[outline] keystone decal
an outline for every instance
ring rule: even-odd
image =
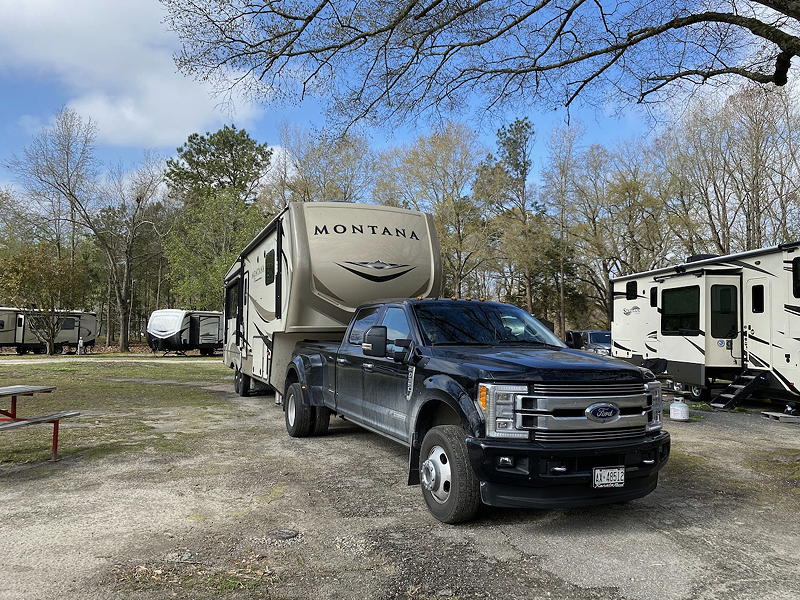
[[[314,236],[321,235],[329,235],[332,233],[340,235],[344,234],[348,232],[355,234],[370,235],[378,235],[405,238],[420,241],[419,237],[413,229],[409,230],[405,228],[390,228],[385,226],[371,225],[353,225],[347,226],[343,224],[336,224],[331,226],[330,231],[328,225],[314,225]]]
[[[357,262],[347,261],[344,263],[335,263],[339,266],[352,273],[370,281],[381,283],[390,281],[399,277],[415,269],[417,267],[404,264],[397,264],[389,263],[380,260],[376,261]],[[367,269],[380,272],[387,271],[395,271],[393,272],[379,275],[375,273],[370,273]]]

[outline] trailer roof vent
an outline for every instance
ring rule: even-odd
[[[701,253],[702,254],[697,254],[690,256],[685,259],[685,262],[688,263],[700,261],[708,259],[715,258],[721,256],[717,254]]]

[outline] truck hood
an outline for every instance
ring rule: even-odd
[[[431,359],[437,363],[435,368],[443,370],[453,370],[482,379],[491,379],[501,381],[569,381],[575,380],[614,381],[643,381],[642,371],[638,368],[616,359],[571,349],[534,348],[516,347],[503,348],[483,346],[455,346],[451,347],[433,347]]]

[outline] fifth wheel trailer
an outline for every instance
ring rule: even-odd
[[[40,311],[8,307],[0,307],[0,346],[7,347],[14,347],[18,354],[24,354],[28,352],[41,353],[46,351],[46,344],[37,334],[32,322]],[[58,353],[68,346],[78,346],[78,342],[82,338],[84,346],[94,346],[97,330],[97,318],[95,312],[69,311],[64,311],[58,315],[63,319],[60,330],[55,338],[55,349]]]
[[[236,391],[245,396],[251,387],[274,389],[278,395],[283,394],[285,374],[296,342],[305,339],[340,340],[356,308],[362,303],[384,298],[438,296],[441,283],[439,243],[432,217],[416,211],[384,206],[326,202],[309,203],[292,203],[271,221],[242,252],[225,277],[224,362],[236,371]]]
[[[221,312],[209,311],[195,311],[175,309],[161,309],[153,312],[148,320],[147,331],[147,339],[149,347],[154,351],[177,352],[199,349],[201,355],[211,355],[217,349],[223,348],[223,317]]]
[[[695,398],[711,397],[710,386],[718,380],[732,382],[712,399],[712,405],[729,409],[756,391],[770,398],[783,400],[795,407],[800,404],[800,241],[724,256],[700,255],[678,265],[612,279],[612,355],[663,372],[690,391]]]

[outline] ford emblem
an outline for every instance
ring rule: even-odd
[[[585,415],[589,420],[600,423],[609,423],[618,420],[620,416],[620,409],[614,404],[607,402],[602,402],[598,403],[595,403],[586,408]]]

